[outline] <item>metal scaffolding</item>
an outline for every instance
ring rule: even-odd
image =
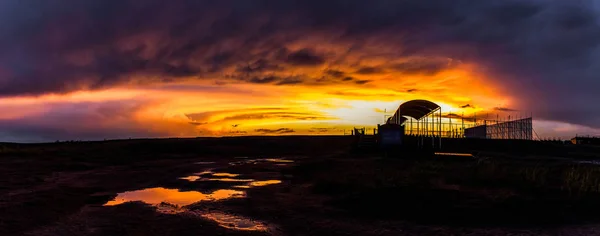
[[[440,106],[432,102],[424,100],[413,100],[401,104],[392,117],[387,120],[386,124],[391,124],[404,126],[404,135],[413,136],[417,137],[417,145],[424,148],[427,144],[434,148],[440,148],[441,146],[443,132],[442,119],[442,111]]]
[[[403,103],[395,112],[387,121],[386,124],[394,124],[404,126],[404,134],[408,136],[415,136],[421,138],[427,138],[438,139],[438,141],[431,141],[432,145],[437,146],[441,146],[441,138],[471,138],[494,139],[512,139],[533,140],[533,132],[532,117],[513,119],[509,116],[506,118],[500,118],[497,114],[495,119],[488,119],[489,113],[483,117],[478,117],[476,113],[468,116],[451,113],[442,113],[441,107],[432,102],[424,100],[414,100]],[[418,145],[423,145],[420,141]]]
[[[486,139],[511,139],[532,140],[533,138],[532,118],[530,116],[529,118],[521,119],[505,122],[498,123],[490,125],[486,125]]]

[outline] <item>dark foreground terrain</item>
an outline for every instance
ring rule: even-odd
[[[15,144],[0,145],[0,235],[546,235],[600,235],[600,167],[591,161],[599,152],[593,147],[581,148],[549,146],[540,150],[556,149],[561,151],[549,151],[481,150],[469,147],[476,157],[355,152],[351,150],[352,137],[246,137],[242,138],[136,140],[19,145]],[[569,159],[571,154],[579,160]]]

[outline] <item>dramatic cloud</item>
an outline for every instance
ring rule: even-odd
[[[354,73],[365,75],[376,74],[384,72],[382,70],[382,69],[375,67],[363,67],[361,68]]]
[[[307,120],[335,120],[335,118],[326,116],[322,114],[314,112],[295,112],[289,109],[283,108],[252,108],[250,109],[226,110],[213,111],[198,113],[186,114],[186,117],[194,124],[205,124],[236,121],[237,122],[271,119],[272,120],[294,120],[298,121]]]
[[[144,127],[144,122],[140,122],[134,119],[134,114],[140,110],[143,104],[136,101],[127,101],[123,102],[104,102],[100,103],[88,102],[69,104],[56,104],[43,111],[38,111],[38,116],[30,116],[12,120],[1,120],[0,125],[1,130],[0,134],[7,139],[16,141],[29,142],[49,141],[58,140],[100,140],[108,138],[122,138],[163,137],[168,136],[161,130],[155,130],[149,127]]]
[[[441,60],[426,60],[422,61],[417,59],[412,61],[405,62],[392,65],[392,69],[393,69],[404,74],[424,74],[428,75],[435,74],[439,72],[452,67],[452,62],[448,60],[445,61]]]
[[[281,100],[321,100],[330,96],[335,98],[396,101],[416,97],[430,99],[457,107],[466,104],[462,109],[485,108],[495,112],[494,107],[509,107],[513,110],[532,112],[535,118],[591,127],[600,128],[600,111],[593,101],[600,99],[596,90],[600,87],[600,10],[596,1],[532,0],[477,1],[469,0],[405,0],[401,1],[371,0],[292,1],[288,0],[184,0],[180,1],[94,0],[71,0],[37,1],[6,0],[0,3],[0,96],[6,98],[55,94],[65,95],[79,91],[102,91],[115,88],[145,88],[155,86],[225,86],[232,91],[234,86],[265,86],[261,92],[297,90]],[[285,111],[285,115],[271,111],[256,116],[245,114],[232,115],[228,119],[291,119],[334,118],[317,112]],[[192,114],[193,118],[181,120],[188,126],[197,128],[212,125]],[[88,114],[71,114],[60,108],[56,108],[55,117],[85,119]],[[25,117],[34,124],[18,132],[33,133],[37,118]],[[140,127],[125,122],[114,127]],[[158,135],[135,129],[131,133]],[[245,105],[249,99],[245,96],[237,101]],[[57,124],[48,124],[42,127],[63,127]],[[172,97],[174,106],[183,104]],[[60,133],[54,129],[40,133]],[[4,120],[8,128],[13,120]]]
[[[280,128],[278,129],[256,129],[255,132],[266,134],[281,134],[292,133],[296,132],[292,129],[288,128]]]
[[[305,48],[289,54],[287,58],[286,62],[291,64],[293,65],[310,66],[314,66],[319,65],[325,63],[325,59],[322,57],[318,55],[310,49]]]
[[[497,111],[511,112],[515,112],[519,110],[509,108],[501,107],[495,107],[494,110]]]
[[[325,74],[338,78],[342,77],[346,74],[342,71],[329,69],[325,71]],[[348,80],[352,80],[352,78],[351,77],[345,77],[350,79]]]

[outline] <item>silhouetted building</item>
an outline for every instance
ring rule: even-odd
[[[572,138],[571,141],[572,144],[578,144],[595,145],[600,145],[600,137],[577,137],[579,136]]]
[[[395,124],[385,124],[383,125],[378,125],[378,132],[380,145],[384,147],[394,146],[401,145],[402,143],[402,139],[404,135],[404,126],[399,125]]]

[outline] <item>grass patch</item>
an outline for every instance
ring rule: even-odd
[[[600,209],[600,203],[596,200],[600,195],[600,167],[590,165],[492,160],[491,159],[478,161],[470,160],[461,161],[435,160],[406,160],[374,158],[370,159],[341,159],[317,161],[295,169],[296,174],[301,181],[313,184],[313,193],[331,196],[329,204],[362,217],[375,218],[399,218],[427,223],[472,224],[494,225],[503,224],[549,224],[574,223],[597,218],[595,213]]]

